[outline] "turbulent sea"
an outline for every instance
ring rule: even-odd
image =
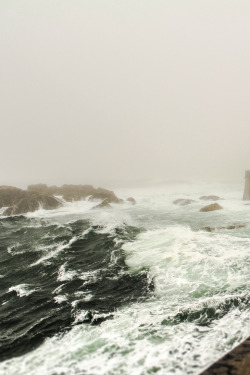
[[[86,201],[67,203],[59,209],[51,211],[42,210],[22,216],[0,218],[0,375],[135,375],[198,374],[212,363],[250,335],[250,206],[242,201],[243,185],[195,184],[181,184],[157,187],[115,190],[120,198],[135,197],[137,204],[114,204],[112,209],[91,210],[97,203]],[[223,210],[205,213],[199,212],[200,208],[212,202],[200,201],[199,196],[213,193],[225,199],[218,202],[223,206]],[[224,227],[242,223],[244,227],[233,229],[217,229],[210,233],[200,229],[205,226]],[[179,198],[195,199],[194,203],[184,207],[172,204],[173,200]]]

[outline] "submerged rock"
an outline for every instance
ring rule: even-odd
[[[188,205],[196,201],[192,200],[193,199],[178,199],[174,201],[173,200],[173,204],[177,205],[184,206]]]
[[[126,201],[128,201],[132,203],[134,206],[136,203],[136,202],[135,198],[131,197],[127,198]]]
[[[233,225],[224,226],[214,227],[206,226],[201,228],[200,230],[206,231],[208,232],[212,232],[216,230],[230,230],[243,228],[246,226],[243,224],[231,224]]]
[[[208,212],[218,210],[220,210],[224,208],[217,203],[213,203],[213,204],[208,205],[200,209],[200,212]]]
[[[206,196],[202,196],[198,199],[203,200],[207,200],[207,201],[211,200],[213,201],[222,200],[224,199],[220,197],[215,195],[210,195]]]

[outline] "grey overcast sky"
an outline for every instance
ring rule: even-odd
[[[42,182],[51,184],[74,183],[110,184],[117,181],[128,181],[146,179],[172,179],[243,180],[245,169],[250,169],[250,0],[15,0],[0,0],[0,127],[1,131],[0,156],[0,184],[19,185]]]

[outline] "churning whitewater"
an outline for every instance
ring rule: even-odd
[[[101,375],[198,374],[209,365],[250,335],[250,206],[242,200],[242,185],[192,184],[183,184],[148,188],[121,189],[117,192],[120,197],[135,196],[137,203],[134,207],[128,202],[121,204],[112,204],[112,209],[91,210],[97,204],[88,200],[68,203],[57,209],[49,211],[41,209],[33,213],[0,218],[0,361],[0,375],[19,375]],[[223,209],[211,212],[198,212],[205,204],[198,197],[208,194],[216,194],[223,198],[219,202]],[[188,206],[173,205],[173,201],[180,198],[195,200]],[[205,227],[214,228],[208,232]]]

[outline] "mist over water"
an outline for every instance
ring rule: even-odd
[[[0,2],[0,37],[1,53],[0,66],[1,90],[0,94],[1,106],[0,118],[1,128],[1,184],[21,186],[40,182],[59,185],[65,183],[90,183],[104,186],[151,179],[184,180],[241,181],[245,169],[249,169],[249,109],[250,85],[249,78],[250,50],[249,1],[243,0],[201,2],[196,0],[187,2],[180,0],[174,2],[159,0],[153,1],[86,1],[46,0],[42,2],[10,0]]]

